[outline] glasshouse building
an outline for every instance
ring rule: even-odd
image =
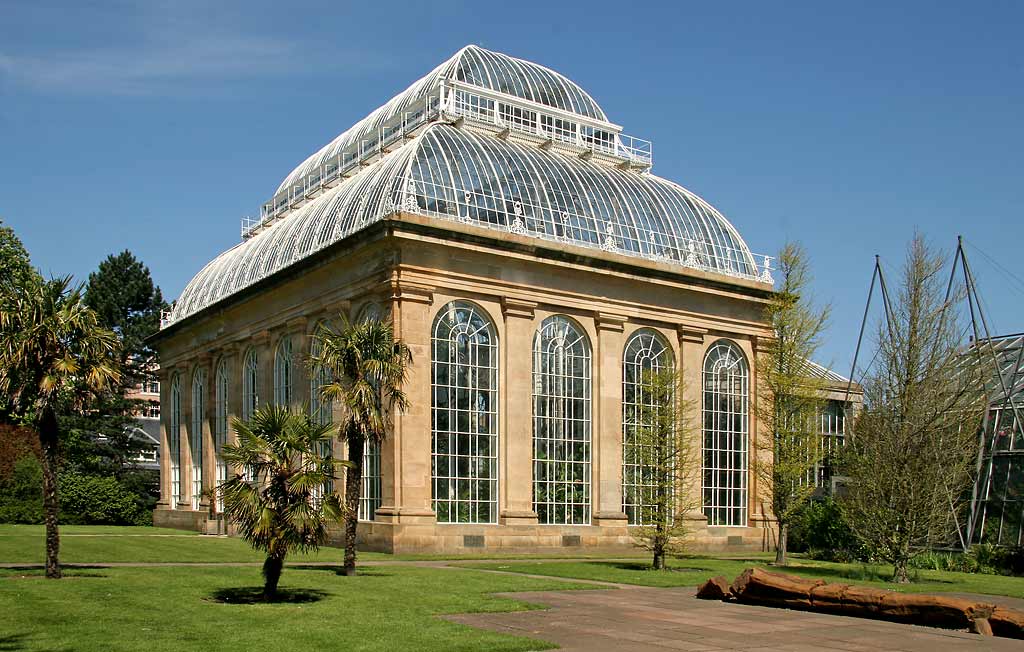
[[[990,399],[989,408],[984,419],[977,481],[973,491],[968,529],[972,534],[974,542],[1006,546],[1021,546],[1024,542],[1024,442],[1024,334],[1011,335],[979,340],[983,345],[973,344],[966,355],[978,355],[979,362],[986,371],[986,394]]]
[[[641,524],[646,478],[630,455],[629,426],[638,418],[637,381],[643,368],[677,368],[685,380],[700,463],[699,483],[692,487],[695,542],[705,549],[760,549],[773,538],[770,502],[751,471],[758,441],[756,356],[771,335],[763,314],[773,286],[769,258],[753,255],[736,228],[710,204],[678,184],[654,175],[651,142],[625,135],[581,86],[540,65],[469,45],[295,167],[262,207],[260,218],[243,224],[242,241],[206,265],[184,289],[155,339],[161,361],[163,414],[162,499],[153,518],[158,525],[215,531],[224,525],[214,486],[232,472],[219,457],[234,417],[248,418],[258,406],[270,402],[310,410],[321,420],[340,420],[339,409],[318,399],[326,375],[306,365],[317,326],[324,320],[388,318],[415,356],[405,387],[410,404],[381,445],[367,447],[360,507],[360,539],[367,548],[396,552],[490,548],[549,549],[576,546],[618,548],[631,545],[630,526]],[[824,418],[833,438],[842,438],[841,410]],[[846,390],[846,380],[823,369],[836,386]]]

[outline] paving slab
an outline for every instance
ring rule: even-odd
[[[1024,642],[954,631],[864,619],[696,599],[693,588],[634,588],[630,589],[529,592],[502,595],[545,606],[544,610],[507,613],[465,614],[446,616],[449,620],[476,627],[555,642],[566,652],[593,652],[616,651],[659,652],[682,649],[696,652],[743,651],[815,652],[826,650],[849,652],[884,650],[919,652],[1024,650]]]

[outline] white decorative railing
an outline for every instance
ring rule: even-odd
[[[531,135],[572,146],[582,152],[588,151],[609,156],[645,169],[653,164],[653,147],[650,141],[621,133],[621,128],[613,124],[548,107],[544,105],[458,82],[450,82],[442,87],[441,105],[444,113],[455,118],[464,118],[476,122]]]
[[[691,237],[687,234],[670,234],[643,227],[637,222],[629,224],[620,221],[583,214],[555,204],[521,197],[514,198],[409,179],[396,202],[385,202],[380,209],[380,218],[400,211],[504,230],[511,233],[631,255],[655,261],[673,263],[693,269],[718,273],[765,283],[774,283],[771,256],[750,253],[747,249]]]

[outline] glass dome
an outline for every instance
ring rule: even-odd
[[[283,180],[276,192],[280,192],[312,173],[321,165],[363,140],[374,138],[378,130],[405,114],[415,114],[429,108],[423,101],[435,95],[440,85],[447,79],[513,96],[571,113],[601,121],[607,121],[605,114],[592,97],[578,85],[560,74],[537,64],[469,44],[450,58],[308,158]]]
[[[217,257],[188,284],[173,309],[172,322],[188,316],[383,218],[401,211],[484,226],[511,233],[611,251],[754,280],[759,271],[754,258],[736,229],[708,203],[680,186],[652,174],[639,174],[506,141],[439,123],[430,126],[409,145],[391,153],[366,170],[307,203],[283,219]]]

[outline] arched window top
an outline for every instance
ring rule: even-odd
[[[534,344],[535,353],[547,353],[562,352],[577,357],[589,356],[590,350],[590,343],[587,334],[579,324],[567,316],[561,315],[553,315],[543,320],[537,331]]]
[[[258,366],[258,357],[257,352],[255,348],[249,348],[246,352],[244,358],[244,367],[246,370],[250,369],[256,369]]]
[[[274,403],[283,406],[288,406],[292,399],[293,353],[293,341],[291,335],[285,335],[280,338],[276,348],[274,362]]]
[[[222,357],[218,361],[215,367],[215,382],[219,385],[222,381],[226,383],[228,379],[228,369],[227,360]]]
[[[310,380],[309,409],[310,414],[316,422],[325,425],[332,423],[333,419],[333,407],[331,400],[324,400],[322,393],[323,388],[331,382],[331,374],[327,367],[320,365],[314,365],[309,368]],[[319,334],[330,327],[329,321],[321,320],[315,324],[310,344],[310,356],[313,360],[320,355],[323,349],[323,343]]]
[[[243,359],[242,374],[242,395],[241,416],[243,420],[249,420],[255,412],[259,403],[258,389],[259,375],[259,365],[257,352],[253,347],[246,351]]]
[[[369,301],[361,306],[356,314],[355,323],[363,323],[373,321],[377,321],[390,320],[391,316],[390,308],[384,306],[380,303],[376,301]]]
[[[196,367],[192,375],[192,379],[193,387],[201,387],[205,385],[206,379],[206,369],[202,367]]]
[[[721,374],[726,373],[732,375],[742,374],[745,378],[747,370],[747,364],[746,357],[740,348],[735,343],[723,339],[715,342],[709,349],[705,357],[704,371],[708,374]]]
[[[670,369],[674,368],[674,356],[672,350],[663,336],[655,330],[648,328],[643,328],[634,332],[630,337],[624,349],[623,361],[627,369],[631,366],[635,369],[653,370]]]
[[[433,328],[434,338],[440,340],[456,340],[460,338],[471,338],[478,345],[491,345],[496,344],[496,335],[492,321],[483,309],[475,304],[465,301],[451,301],[441,308],[435,318]]]

